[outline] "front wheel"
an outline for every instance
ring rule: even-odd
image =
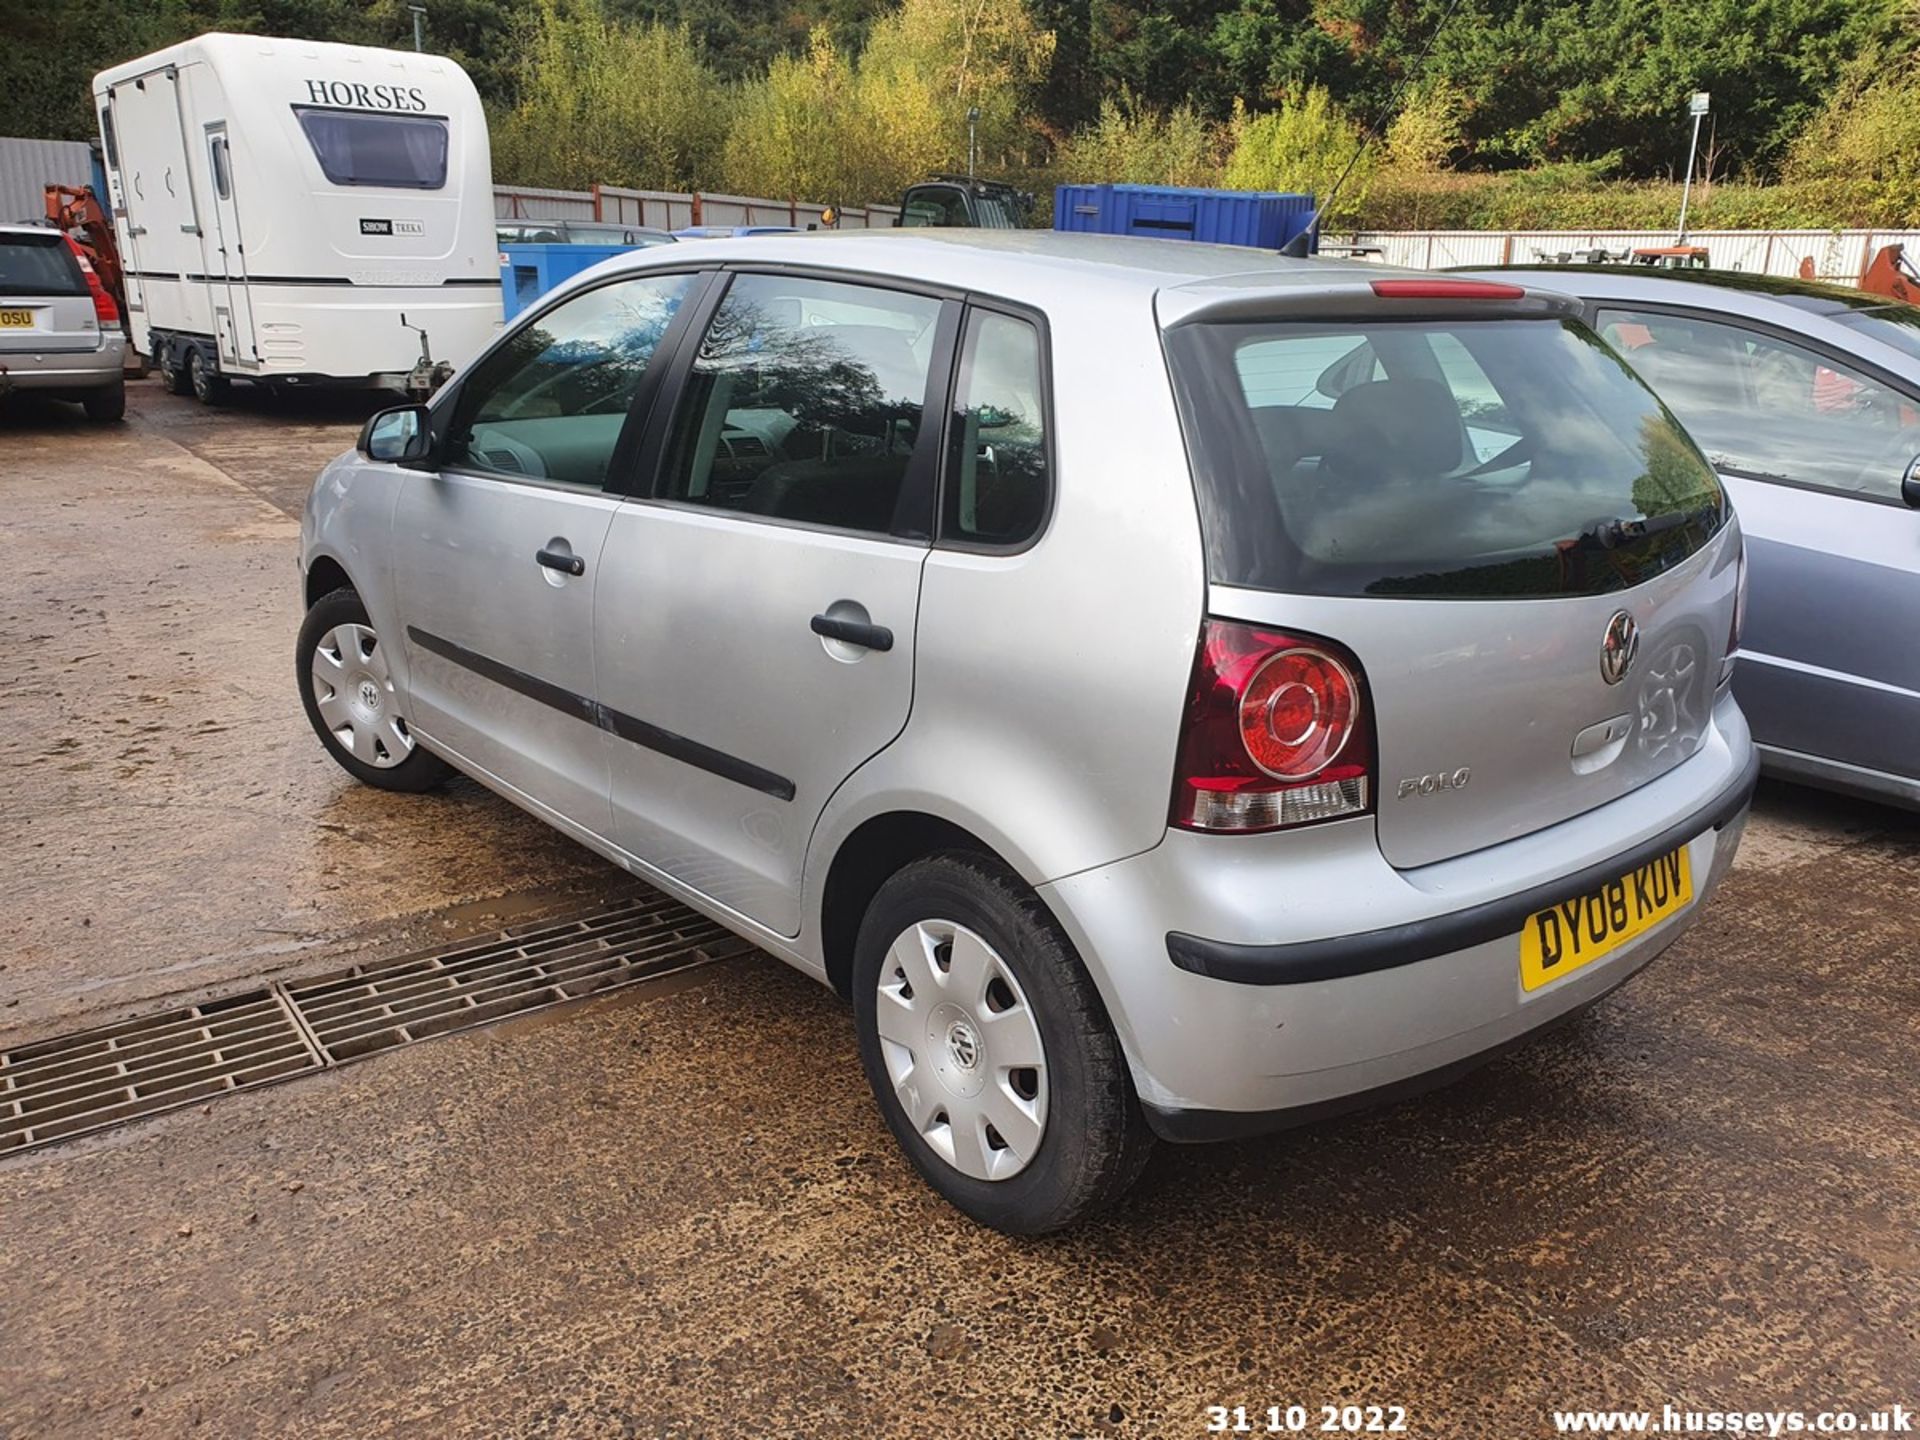
[[[157,347],[157,365],[160,382],[166,392],[175,395],[186,395],[193,389],[185,365],[181,360],[178,348],[170,342],[161,342]]]
[[[405,719],[399,714],[387,653],[358,594],[343,587],[319,599],[310,609],[296,641],[296,669],[303,706],[312,726],[329,754],[350,774],[368,785],[393,791],[418,792],[439,786],[452,772],[446,762],[419,747]]]
[[[938,1193],[974,1220],[1009,1234],[1040,1234],[1062,1228],[1116,1200],[1133,1183],[1151,1147],[1121,1048],[1089,975],[1038,897],[1003,866],[984,856],[957,851],[917,861],[884,883],[869,908],[857,939],[853,984],[862,1065],[889,1126],[919,1172]]]
[[[228,393],[229,381],[214,370],[202,349],[196,346],[189,351],[187,362],[187,375],[194,397],[204,404],[215,405],[224,401]]]

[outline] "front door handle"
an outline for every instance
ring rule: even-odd
[[[814,634],[882,653],[891,650],[894,638],[891,630],[883,626],[836,617],[828,614],[816,614],[809,623]]]
[[[576,577],[583,575],[586,568],[584,558],[570,552],[544,548],[536,552],[536,560],[542,566]]]

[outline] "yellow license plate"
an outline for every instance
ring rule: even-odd
[[[1692,899],[1689,853],[1684,846],[1588,894],[1538,912],[1529,919],[1520,942],[1520,977],[1524,991],[1533,992],[1600,958],[1676,913]]]
[[[0,308],[0,329],[34,328],[35,319],[33,310],[14,308]]]

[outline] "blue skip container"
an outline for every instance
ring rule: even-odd
[[[503,309],[509,321],[557,285],[605,259],[628,252],[635,247],[622,245],[547,243],[514,243],[500,246]]]
[[[1122,235],[1243,245],[1277,250],[1311,227],[1315,215],[1314,198],[1308,194],[1114,184],[1068,185],[1056,187],[1054,225],[1057,231]]]

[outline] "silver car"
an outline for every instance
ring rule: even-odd
[[[852,999],[862,1061],[886,1121],[926,1180],[971,1217],[1013,1233],[1055,1229],[1125,1190],[1154,1135],[1187,1141],[1267,1130],[1443,1077],[1597,1000],[1643,967],[1692,921],[1734,856],[1755,778],[1755,753],[1729,688],[1742,557],[1738,526],[1709,465],[1566,299],[1207,245],[1009,231],[928,230],[723,240],[614,258],[547,298],[427,407],[384,411],[318,479],[304,517],[299,689],[321,742],[362,781],[416,791],[459,769]]]
[[[39,226],[0,226],[0,399],[17,390],[81,403],[92,420],[119,421],[125,409],[123,366],[125,344],[115,303],[81,262],[62,232]]]
[[[1791,279],[1713,271],[1650,273],[1635,268],[1582,268],[1484,274],[1563,290],[1585,300],[1587,319],[1656,391],[1712,459],[1741,517],[1751,560],[1752,610],[1734,686],[1770,774],[1920,809],[1920,647],[1913,634],[1920,611],[1920,310],[1879,296]]]

